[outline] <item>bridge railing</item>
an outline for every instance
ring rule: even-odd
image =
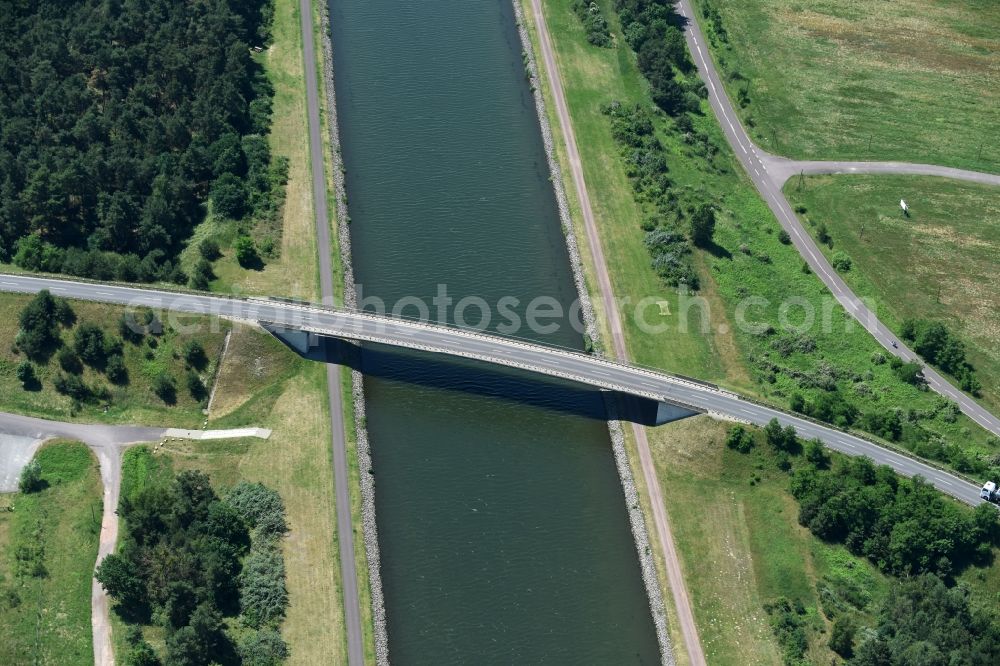
[[[451,322],[429,322],[419,318],[400,315],[382,314],[339,306],[332,306],[290,298],[243,295],[226,296],[210,292],[201,292],[174,285],[157,285],[146,288],[134,284],[41,273],[4,273],[0,275],[44,281],[72,282],[97,286],[116,287],[136,292],[159,293],[184,297],[196,297],[267,304],[281,303],[287,306],[333,314],[348,314],[365,317],[377,321],[392,320],[433,328],[449,329],[463,334],[510,344],[514,342],[524,346],[543,347],[562,353],[595,360],[611,366],[642,371],[655,378],[667,378],[703,389],[724,393],[733,398],[830,429],[839,431],[904,456],[928,466],[950,474],[971,484],[978,485],[978,481],[960,472],[946,467],[939,462],[923,458],[906,449],[863,432],[840,427],[800,413],[793,413],[756,398],[740,395],[711,383],[637,363],[627,363],[601,355],[590,354],[582,350],[532,338],[488,332],[482,329],[460,326]],[[291,322],[273,322],[285,326]]]

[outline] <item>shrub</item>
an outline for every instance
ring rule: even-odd
[[[71,374],[82,374],[83,367],[79,357],[70,347],[62,347],[57,355],[57,360],[62,370]]]
[[[193,372],[189,372],[187,376],[187,388],[192,398],[198,402],[202,401],[208,397],[208,392],[203,382],[197,373]]]
[[[726,441],[726,446],[741,453],[747,453],[753,448],[754,442],[753,435],[746,430],[743,426],[735,426],[730,429]]]
[[[203,347],[199,341],[195,340],[190,340],[184,345],[182,353],[185,363],[190,367],[200,370],[204,368],[208,362],[208,358]]]
[[[778,238],[779,242],[785,245],[791,244],[791,239],[787,231],[781,229],[778,234]]]
[[[716,222],[714,207],[709,204],[701,204],[692,216],[690,221],[691,227],[691,239],[694,244],[703,248],[711,247],[713,243],[713,238]]]
[[[819,439],[814,439],[807,442],[805,449],[805,459],[818,469],[827,469],[830,464],[830,457],[826,452],[825,447]]]
[[[200,256],[207,261],[211,262],[221,257],[221,252],[218,244],[214,239],[206,238],[199,243],[198,248]]]
[[[33,459],[23,468],[19,478],[18,486],[20,493],[32,493],[42,489],[43,483],[41,472],[41,466],[37,459]]]
[[[175,404],[177,399],[175,382],[173,378],[164,372],[161,372],[154,377],[151,385],[153,393],[165,403],[169,405]]]
[[[793,605],[787,598],[782,597],[776,601],[765,604],[765,609],[770,617],[770,623],[774,634],[782,651],[783,660],[787,664],[799,664],[808,646],[805,630],[804,609],[799,613],[800,604]]]
[[[587,35],[588,42],[594,45],[602,47],[610,47],[612,42],[607,23],[597,3],[587,0],[573,0],[572,7],[574,12],[582,22]]]
[[[821,222],[817,228],[816,233],[818,239],[820,243],[825,244],[832,248],[832,239],[825,224],[826,223]]]
[[[924,378],[922,374],[922,366],[917,362],[912,362],[902,363],[894,367],[894,371],[898,378],[904,382],[916,386],[922,386],[924,383]]]
[[[234,247],[237,260],[240,265],[245,268],[254,268],[261,262],[255,244],[249,236],[243,235],[237,238]]]
[[[265,628],[248,634],[239,642],[238,651],[244,666],[275,666],[285,660],[289,655],[288,647],[278,632],[273,629]]]
[[[842,251],[838,251],[833,256],[831,262],[834,269],[840,272],[847,272],[851,270],[852,266],[852,261],[848,255]]]
[[[61,345],[60,326],[71,322],[74,316],[71,309],[65,300],[54,297],[46,290],[42,290],[26,305],[19,315],[20,330],[16,340],[17,346],[30,358],[38,360],[47,360],[52,351]]]
[[[284,616],[288,601],[288,595],[285,583],[285,570],[281,552],[274,548],[266,547],[261,549],[254,548],[246,558],[240,578],[240,606],[245,623],[251,627],[258,628],[265,624],[279,623]]]
[[[60,373],[56,377],[53,383],[55,388],[58,393],[65,395],[77,401],[81,402],[85,401],[91,397],[90,390],[78,375],[67,375]]]
[[[203,291],[207,291],[211,282],[215,277],[214,272],[208,260],[201,258],[195,265],[192,273],[189,279],[189,286],[193,289]]]
[[[267,537],[279,536],[287,531],[284,505],[279,493],[259,483],[241,482],[232,488],[227,496],[226,501],[248,525],[262,535]]]
[[[83,323],[76,330],[74,334],[74,350],[82,361],[93,367],[103,367],[106,360],[106,353],[105,348],[106,342],[104,332],[101,328],[91,323]]]
[[[238,176],[227,172],[219,176],[212,185],[211,196],[214,212],[224,217],[240,220],[246,212],[247,189],[244,180]]]
[[[111,382],[118,385],[122,385],[128,383],[128,373],[124,358],[121,354],[115,354],[108,357],[105,368],[106,375]]]
[[[853,620],[849,616],[844,615],[837,617],[834,621],[830,636],[829,643],[830,649],[846,659],[850,659],[854,654],[853,646],[854,638],[856,631],[856,626]]]
[[[37,386],[38,382],[34,366],[29,360],[23,360],[17,367],[15,373],[17,378],[21,383],[23,388],[28,389]]]

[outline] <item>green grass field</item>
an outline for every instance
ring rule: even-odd
[[[1000,215],[1000,193],[997,188],[937,178],[905,176],[862,176],[842,175],[790,180],[784,190],[794,204],[806,207],[806,227],[815,234],[818,223],[824,222],[834,242],[833,251],[821,244],[826,253],[845,252],[854,262],[851,270],[841,275],[859,295],[875,298],[881,319],[897,329],[903,318],[921,318],[942,321],[966,343],[970,362],[977,368],[977,376],[983,386],[983,402],[993,409],[1000,408]],[[911,217],[904,218],[897,203],[904,198],[911,208]]]
[[[624,48],[604,49],[587,45],[581,25],[564,2],[546,2],[544,7],[557,58],[616,295],[641,298],[652,294],[671,301],[671,315],[662,319],[669,332],[656,334],[640,331],[629,308],[621,310],[630,352],[637,362],[718,382],[785,406],[795,392],[813,400],[826,392],[822,385],[834,388],[861,411],[901,409],[921,416],[916,437],[961,448],[971,456],[995,455],[998,444],[988,433],[961,415],[954,419],[937,395],[901,382],[886,364],[878,365],[871,360],[883,349],[843,311],[816,276],[805,272],[796,249],[779,241],[780,227],[736,161],[709,111],[693,119],[696,127],[719,149],[711,163],[668,128],[668,120],[658,120],[674,186],[682,197],[712,202],[718,209],[714,253],[694,250],[706,280],[689,310],[689,326],[680,326],[677,294],[661,285],[651,268],[639,223],[641,212],[626,177],[622,158],[612,139],[608,120],[599,109],[611,100],[652,105],[632,56]],[[795,338],[795,329],[803,329],[807,344],[800,349],[782,349],[781,344]],[[918,447],[919,452],[948,462],[948,457],[935,445]],[[618,20],[608,2],[600,3],[615,32]],[[707,332],[700,329],[702,305],[709,311]],[[770,325],[775,333],[755,334],[754,324]]]
[[[96,461],[84,444],[69,442],[53,442],[42,447],[36,455],[47,487],[37,493],[0,495],[0,621],[5,632],[0,647],[0,664],[49,664],[84,665],[93,663],[91,624],[91,575],[97,554],[102,508],[102,490]]]
[[[19,330],[18,315],[32,297],[2,293],[0,297],[0,410],[59,420],[70,420],[77,417],[93,421],[158,425],[174,427],[197,427],[202,419],[201,404],[190,395],[186,382],[188,372],[181,354],[188,341],[196,340],[201,344],[207,357],[207,364],[197,372],[210,385],[229,323],[223,320],[185,315],[164,314],[164,334],[159,336],[146,335],[140,344],[124,342],[123,353],[129,381],[121,386],[114,385],[102,374],[87,366],[83,368],[82,379],[90,386],[104,386],[110,390],[110,401],[98,400],[83,403],[75,411],[72,399],[55,391],[53,380],[62,371],[55,355],[44,364],[34,363],[41,387],[27,391],[14,374],[17,366],[25,356],[14,351],[13,344]],[[103,329],[106,337],[119,338],[118,323],[125,308],[81,301],[70,301],[77,320],[73,327],[62,329],[63,346],[72,347],[74,329],[84,323],[96,324]],[[162,372],[172,377],[176,386],[176,403],[168,404],[154,394],[151,387],[153,378]]]
[[[898,160],[940,164],[982,171],[1000,172],[1000,88],[997,71],[1000,66],[1000,15],[994,0],[799,0],[694,0],[702,27],[711,34],[711,24],[701,15],[701,8],[709,4],[719,12],[728,43],[710,34],[716,64],[721,67],[731,100],[736,104],[740,90],[746,89],[750,104],[740,111],[745,126],[761,147],[777,154],[809,159]]]

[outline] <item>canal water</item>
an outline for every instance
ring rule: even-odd
[[[367,346],[363,357],[390,656],[398,664],[497,663],[658,663],[658,645],[598,394],[473,362],[445,363],[439,358]],[[510,0],[329,0],[342,151],[347,172],[354,268],[362,299],[371,308],[408,303],[405,314],[418,314],[417,300],[425,302],[433,318],[477,324],[488,311],[490,330],[526,314],[533,301],[538,312],[550,312],[555,302],[567,310],[576,295]],[[565,315],[537,320],[559,326],[553,333],[521,327],[516,334],[581,349],[583,338]]]

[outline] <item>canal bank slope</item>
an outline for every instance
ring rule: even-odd
[[[374,480],[372,474],[359,473],[372,467],[366,423],[366,413],[362,374],[355,369],[350,371],[350,403],[353,419],[356,461],[355,470],[360,493],[360,515],[364,546],[364,558],[357,557],[353,537],[354,520],[348,489],[347,441],[341,441],[342,467],[345,490],[337,496],[338,505],[342,496],[348,497],[348,536],[341,550],[341,557],[350,559],[351,567],[344,567],[344,606],[356,610],[354,617],[355,627],[348,627],[349,658],[352,665],[364,663],[365,647],[363,636],[370,631],[373,636],[375,662],[381,665],[388,664],[388,645],[374,500]],[[323,84],[337,235],[343,290],[343,306],[357,308],[349,226],[350,221],[344,175],[345,171],[341,151],[328,3],[321,0],[319,4]],[[335,404],[334,393],[335,384],[339,403],[341,383],[339,367],[329,366],[329,387],[331,394],[331,412],[339,406],[343,414],[344,406]],[[363,596],[370,596],[370,628],[362,624],[369,614],[361,607]],[[357,558],[367,567],[366,575],[358,576]],[[358,588],[366,579],[368,583],[368,595]],[[330,255],[330,245],[327,237],[326,252]],[[350,574],[354,578],[349,585],[346,580]],[[322,193],[326,196],[326,177]],[[341,420],[341,431],[347,427]],[[311,0],[303,0],[304,6]]]
[[[613,356],[624,363],[629,360],[624,333],[585,182],[574,131],[561,86],[555,55],[552,49],[540,0],[523,0],[525,5],[530,5],[531,16],[545,65],[546,77],[543,85],[535,77],[536,93],[539,98],[544,98],[537,86],[542,85],[553,101],[554,115],[546,115],[542,104],[540,115],[545,126],[553,119],[562,131],[564,159],[569,165],[580,209],[580,225],[586,235],[591,254],[588,277],[601,297],[605,319],[604,324],[612,342]],[[632,433],[649,508],[656,531],[659,552],[664,560],[666,583],[670,587],[676,611],[678,629],[683,639],[683,654],[692,664],[699,665],[706,663],[679,559],[677,554],[644,426],[632,424]],[[660,643],[665,645],[664,659],[673,659],[667,637],[661,587],[657,578],[651,550],[647,547],[639,551],[659,631],[665,634]],[[611,429],[620,468],[625,468],[622,478],[629,501],[630,514],[639,514],[637,522],[644,525],[626,451],[624,433],[620,423],[614,421]],[[648,541],[644,527],[636,534],[637,546]],[[521,0],[514,0],[521,18]],[[521,27],[530,46],[530,39],[526,29]],[[578,252],[574,263],[580,265]],[[573,220],[567,222],[572,229]]]
[[[604,347],[594,308],[587,285],[585,272],[563,180],[561,167],[556,157],[554,140],[533,45],[525,20],[524,12],[520,0],[512,0],[544,146],[576,286],[588,335],[596,352],[600,354]],[[675,664],[674,650],[667,630],[667,617],[644,516],[640,508],[639,497],[625,444],[625,433],[620,420],[609,418],[608,425],[616,466],[622,485],[631,528],[661,652],[663,664]],[[607,322],[619,360],[628,361],[620,322]],[[603,298],[607,300],[612,297],[603,257],[595,254],[594,263],[597,270]],[[560,112],[556,104],[560,127],[569,132],[566,143],[575,142],[568,116]],[[570,159],[574,182],[583,183],[578,160]],[[589,201],[586,197],[586,190],[577,185],[581,208],[589,212]],[[555,68],[551,53],[546,53],[543,41],[543,54],[548,72]],[[645,435],[641,426],[633,425],[637,440]],[[610,416],[614,416],[613,398],[606,399]],[[655,471],[647,472],[644,466],[647,486],[650,473],[655,484]],[[618,313],[606,304],[605,313]],[[550,84],[558,85],[558,80],[550,79]],[[696,629],[692,639],[697,642]],[[593,225],[592,212],[588,217]],[[590,238],[592,249],[594,241],[595,237]],[[544,31],[543,22],[538,26]],[[608,283],[607,292],[602,288]]]

